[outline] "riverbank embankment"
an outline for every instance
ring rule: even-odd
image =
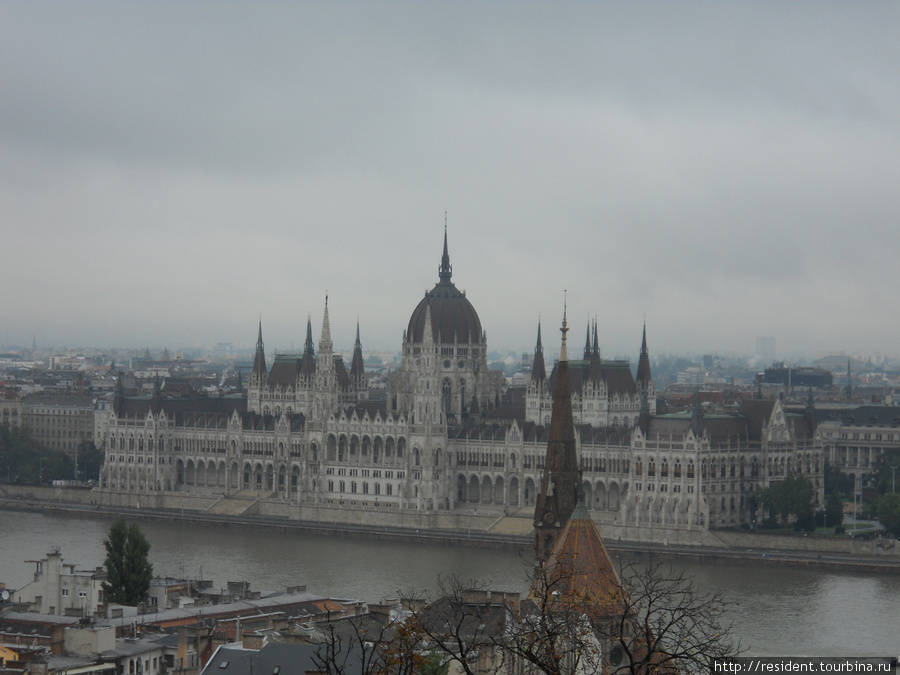
[[[66,493],[57,489],[30,488],[26,490],[0,490],[0,509],[42,512],[84,518],[111,519],[120,515],[134,520],[185,521],[212,527],[266,529],[286,532],[297,531],[329,536],[426,542],[437,545],[526,550],[532,546],[533,539],[527,529],[529,519],[524,515],[518,517],[518,534],[490,531],[490,524],[496,524],[496,518],[483,514],[476,516],[467,510],[456,514],[457,527],[415,527],[416,522],[371,525],[364,523],[330,522],[260,514],[224,514],[191,508],[196,504],[182,498],[176,508],[157,508],[105,503],[85,489],[74,499],[66,499]],[[739,531],[707,531],[700,537],[657,536],[639,536],[628,538],[628,529],[599,523],[608,550],[615,554],[638,559],[689,560],[718,564],[740,561],[763,565],[814,567],[851,572],[900,574],[900,543],[890,539],[867,541],[834,538],[776,535]]]

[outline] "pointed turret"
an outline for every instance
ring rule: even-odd
[[[258,384],[264,383],[267,375],[267,370],[262,333],[261,319],[259,325],[257,342],[253,368],[251,376]]]
[[[643,328],[642,342],[639,359],[636,379],[639,389],[645,391],[647,390],[652,379],[648,348],[647,344],[646,321]]]
[[[600,359],[600,351],[598,337],[597,320],[595,319],[593,323],[593,335],[592,356],[597,359]]]
[[[333,348],[330,331],[330,325],[328,309],[328,298],[326,294],[321,333],[319,344],[319,352],[320,354],[333,352]]]
[[[446,215],[445,216],[445,227],[442,258],[439,270],[439,275],[440,283],[451,284],[452,270],[449,257],[448,246]]]
[[[425,328],[423,338],[423,345],[433,345],[434,341],[433,337],[433,333],[431,311],[431,305],[429,301],[426,307],[425,320]]]
[[[580,480],[572,405],[566,338],[568,329],[565,312],[561,328],[562,338],[560,358],[557,370],[545,465],[535,507],[535,552],[542,558],[552,550],[566,522],[576,506]]]
[[[815,412],[815,401],[813,393],[813,389],[811,384],[808,389],[808,394],[807,398],[806,407],[807,412]]]
[[[360,336],[359,322],[357,322],[356,333],[356,337],[352,359],[350,377],[357,387],[360,383],[365,381],[365,375],[364,364]]]
[[[542,344],[541,331],[541,325],[539,320],[536,345],[534,353],[534,358],[532,368],[532,380],[537,383],[540,383],[546,380],[546,371]]]
[[[316,369],[315,356],[315,351],[312,334],[311,317],[308,316],[306,335],[303,354],[301,362],[301,376],[308,377],[314,375]]]
[[[592,355],[591,332],[591,325],[590,320],[587,325],[585,346],[584,349],[584,359],[586,360],[590,359]]]

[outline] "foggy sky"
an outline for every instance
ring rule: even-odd
[[[532,350],[540,317],[548,350],[557,349],[564,290],[575,341],[580,345],[587,320],[597,318],[603,354],[636,355],[645,316],[652,352],[753,352],[756,336],[775,336],[779,354],[828,350],[900,354],[900,222],[900,5],[886,2],[568,3],[23,3],[0,0],[0,341],[17,344],[186,347],[222,342],[253,345],[261,316],[267,350],[301,347],[309,315],[318,340],[326,292],[335,348],[351,348],[358,318],[364,348],[397,351],[412,310],[437,279],[446,210],[453,279],[475,305],[492,348]]]

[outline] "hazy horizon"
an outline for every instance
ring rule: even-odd
[[[779,353],[899,353],[900,211],[900,5],[889,2],[426,3],[136,2],[22,3],[0,0],[0,207],[6,289],[0,296],[0,335],[7,344],[157,345],[254,344],[260,316],[267,349],[299,348],[310,316],[317,342],[327,293],[334,344],[352,346],[358,319],[365,349],[396,352],[411,312],[437,280],[446,214],[453,279],[478,310],[490,347],[530,352],[541,320],[547,349],[557,344],[565,292],[573,344],[580,344],[587,321],[597,319],[602,353],[636,355],[645,319],[652,353],[754,353],[756,336],[773,336]]]

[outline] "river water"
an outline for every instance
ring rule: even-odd
[[[209,526],[177,521],[171,522],[147,521],[140,524],[151,545],[150,556],[156,575],[210,579],[222,587],[229,581],[248,581],[256,590],[282,590],[288,586],[306,584],[310,592],[371,602],[411,592],[434,591],[440,576],[454,575],[488,581],[493,589],[523,591],[527,586],[528,563],[514,551],[481,549],[425,543],[379,541],[229,526]],[[868,575],[732,563],[678,563],[704,590],[721,591],[730,603],[727,616],[750,655],[859,656],[896,656],[900,651],[900,575]],[[111,520],[17,512],[0,510],[0,581],[12,589],[30,582],[35,566],[23,561],[39,559],[58,546],[65,561],[86,570],[104,564],[103,542]]]

